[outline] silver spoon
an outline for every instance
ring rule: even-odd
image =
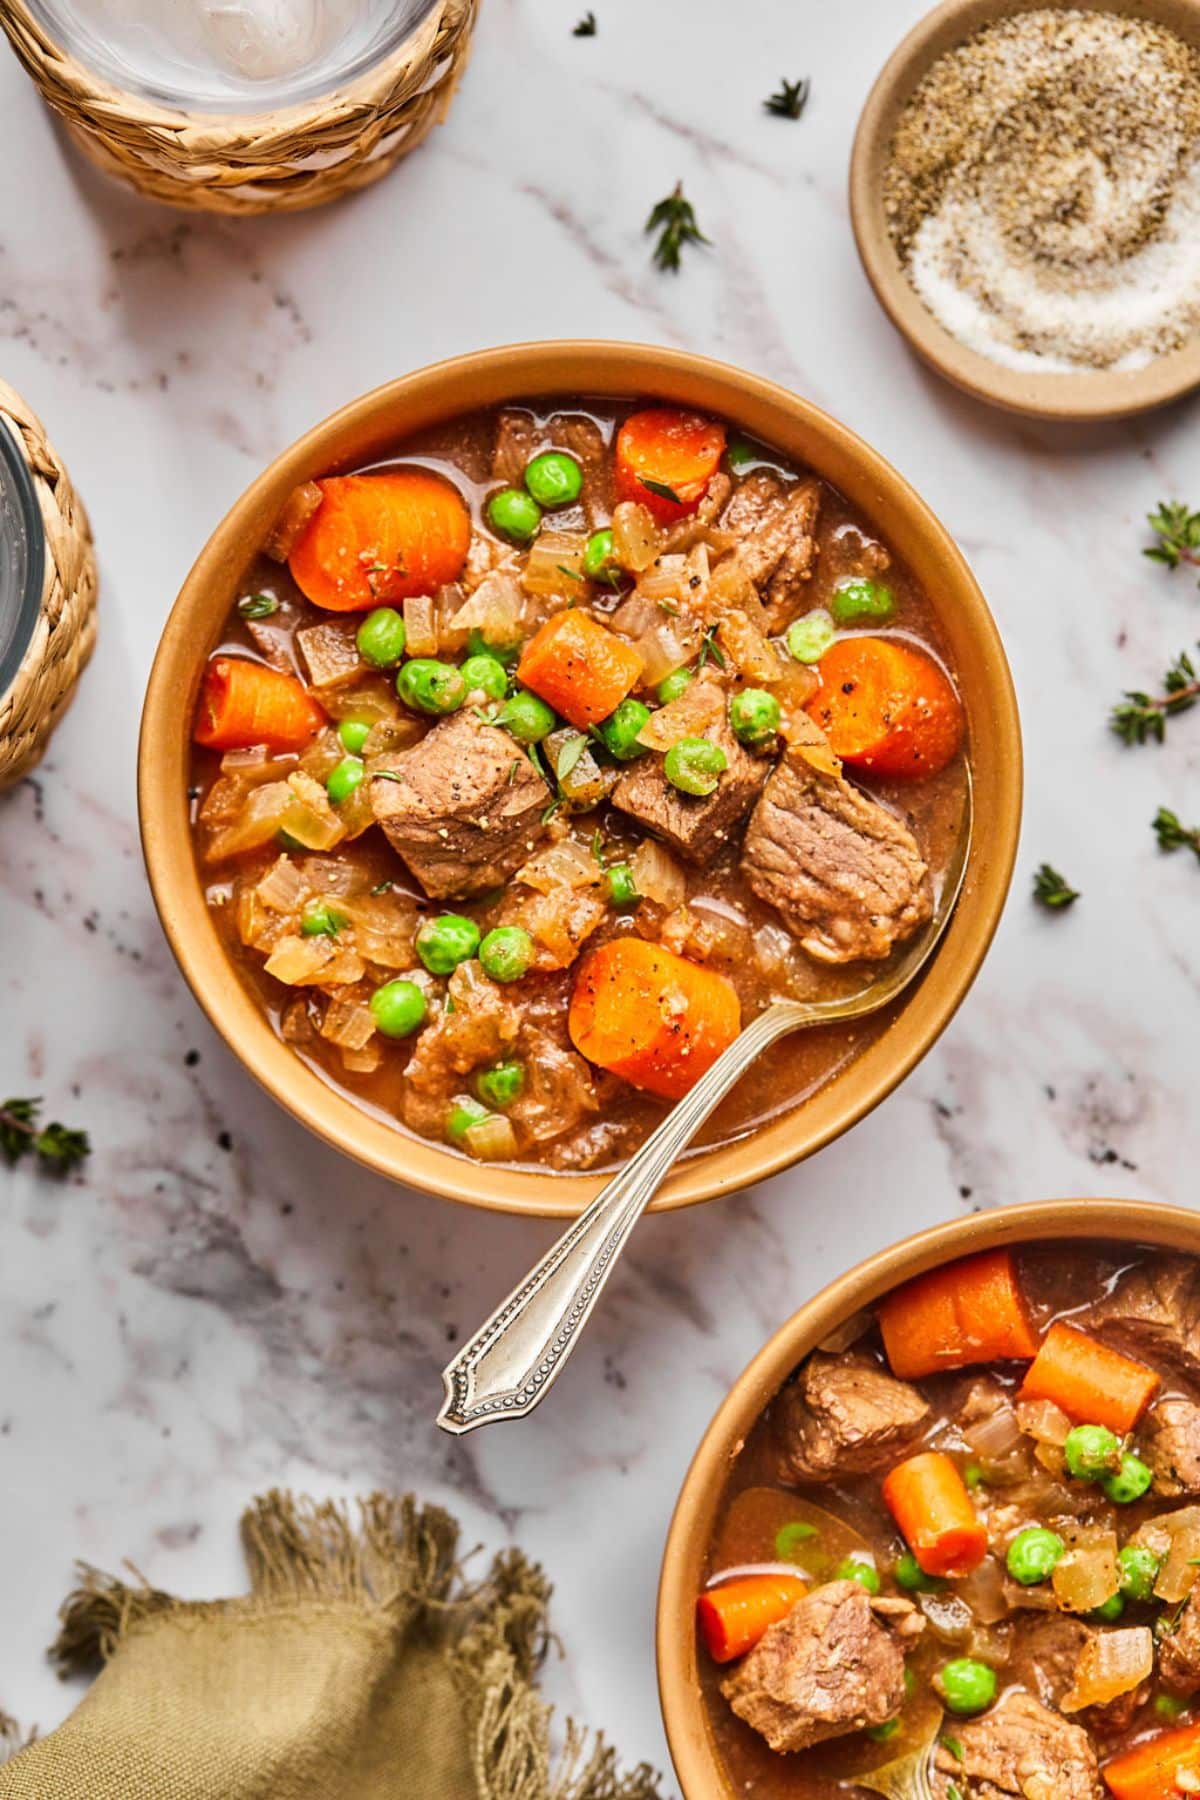
[[[963,885],[972,841],[973,801],[968,770],[963,819],[952,862],[947,869],[935,914],[926,928],[877,980],[852,995],[820,1002],[775,1001],[756,1017],[660,1124],[622,1170],[614,1177],[443,1370],[445,1398],[436,1423],[458,1436],[484,1424],[527,1416],[540,1403],[564,1367],[634,1226],[673,1165],[709,1115],[759,1054],[785,1035],[802,1028],[850,1020],[876,1012],[896,999],[915,979],[931,957],[946,928]]]
[[[893,1761],[867,1773],[855,1774],[848,1783],[839,1784],[855,1789],[868,1789],[883,1796],[885,1800],[933,1800],[933,1791],[930,1779],[931,1754],[941,1728],[942,1708],[936,1707],[917,1746]]]

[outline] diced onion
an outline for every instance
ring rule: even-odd
[[[1153,1638],[1148,1626],[1125,1627],[1093,1634],[1084,1645],[1075,1668],[1073,1687],[1059,1702],[1060,1711],[1070,1714],[1094,1705],[1106,1705],[1114,1699],[1137,1688],[1152,1675],[1154,1666]]]
[[[1159,1522],[1165,1523],[1170,1530],[1170,1547],[1155,1582],[1155,1596],[1169,1603],[1181,1601],[1191,1590],[1197,1578],[1200,1555],[1200,1526],[1193,1522],[1173,1526],[1172,1521],[1180,1518],[1182,1514],[1176,1513]],[[1195,1515],[1198,1509],[1186,1508],[1181,1511]]]
[[[1116,1532],[1098,1526],[1068,1525],[1062,1531],[1068,1546],[1053,1571],[1052,1580],[1054,1594],[1064,1610],[1079,1613],[1090,1612],[1104,1605],[1119,1590]]]
[[[853,1314],[830,1332],[817,1346],[822,1353],[833,1355],[840,1355],[856,1343],[871,1330],[875,1322],[875,1315],[870,1309],[864,1309]]]
[[[297,864],[288,855],[281,855],[258,883],[255,892],[257,899],[266,907],[280,914],[298,913],[310,891],[305,876]]]
[[[630,860],[637,890],[642,896],[670,910],[683,904],[687,891],[686,878],[680,866],[661,845],[651,839],[646,839],[636,849]]]
[[[741,610],[735,610],[722,617],[716,633],[722,649],[745,680],[771,684],[782,679],[786,672],[785,664],[760,628]]]
[[[330,1001],[320,1027],[320,1035],[330,1041],[351,1050],[361,1050],[376,1033],[377,1027],[375,1017],[359,992],[336,995]]]
[[[206,848],[206,861],[217,861],[258,848],[272,841],[296,801],[288,782],[273,782],[250,791],[243,809],[227,827],[213,835]]]
[[[498,647],[509,646],[522,636],[523,602],[519,583],[511,573],[496,570],[487,575],[466,602],[455,611],[451,623],[455,633],[466,634],[473,630],[478,631],[486,643]]]
[[[265,553],[277,562],[285,562],[323,502],[323,491],[316,482],[307,481],[297,485],[289,494],[264,544]]]
[[[468,1128],[463,1137],[463,1147],[474,1157],[481,1160],[507,1160],[516,1156],[518,1148],[515,1131],[509,1119],[502,1114],[493,1114]]]
[[[403,606],[407,654],[413,657],[436,657],[439,647],[435,602],[429,594],[406,597]]]
[[[587,540],[583,533],[542,529],[529,550],[521,577],[521,582],[527,593],[539,596],[561,596],[573,598],[581,593],[583,580],[583,558]]]
[[[558,887],[576,888],[599,882],[602,871],[591,851],[575,838],[568,838],[539,850],[517,873],[515,880],[546,894]]]
[[[368,1044],[358,1051],[342,1047],[341,1052],[342,1063],[346,1070],[353,1073],[372,1073],[379,1067],[383,1059],[381,1049],[377,1040]]]
[[[359,619],[326,620],[299,630],[296,639],[311,684],[320,687],[339,687],[363,672],[364,665],[358,651],[356,637]]]
[[[1052,1402],[1047,1400],[1019,1401],[1016,1407],[1016,1415],[1021,1429],[1040,1443],[1061,1447],[1071,1429],[1071,1420]]]
[[[636,574],[648,568],[658,554],[661,544],[661,536],[652,516],[647,508],[635,502],[624,501],[617,505],[612,516],[613,550],[614,558],[622,567]]]
[[[323,707],[335,721],[351,718],[373,723],[400,719],[401,713],[393,683],[382,675],[365,676],[351,687],[338,687],[331,690],[321,689],[315,694]]]
[[[725,700],[723,691],[717,683],[698,679],[688,685],[678,697],[653,712],[638,735],[638,743],[649,749],[664,752],[686,737],[700,736],[717,724],[724,710]]]
[[[291,800],[280,821],[280,827],[306,848],[324,850],[331,848],[346,836],[342,823],[334,812],[323,786],[304,772],[298,771],[289,777],[287,785],[291,792]]]
[[[975,1625],[970,1606],[956,1594],[947,1592],[922,1594],[918,1597],[920,1606],[934,1635],[943,1642],[955,1645],[966,1644]]]

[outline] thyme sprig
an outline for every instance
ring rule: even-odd
[[[1080,896],[1079,891],[1071,887],[1064,876],[1044,861],[1036,871],[1033,880],[1033,897],[1036,903],[1049,910],[1055,911],[1069,908]]]
[[[1160,806],[1152,822],[1152,828],[1156,836],[1160,850],[1167,852],[1173,852],[1180,849],[1190,849],[1200,861],[1200,827],[1185,828],[1175,813],[1166,807]]]
[[[797,121],[801,116],[809,99],[811,84],[810,79],[804,78],[794,82],[782,79],[778,90],[763,101],[763,105],[768,114]]]
[[[1200,511],[1192,511],[1182,502],[1160,502],[1156,511],[1146,516],[1158,542],[1144,549],[1143,555],[1174,570],[1183,563],[1200,567]]]
[[[577,23],[573,28],[572,35],[581,38],[597,36],[597,23],[594,11],[589,10]]]
[[[1192,708],[1200,694],[1200,678],[1189,654],[1182,651],[1165,672],[1162,681],[1162,692],[1156,696],[1140,690],[1127,690],[1123,702],[1114,707],[1110,716],[1110,728],[1126,745],[1143,744],[1151,740],[1162,743],[1165,738],[1167,718]]]
[[[655,204],[644,227],[646,233],[658,232],[659,236],[653,250],[653,260],[659,268],[668,271],[678,271],[680,267],[680,256],[683,246],[688,243],[698,243],[707,245],[711,242],[699,228],[692,204],[685,198],[681,181],[676,183],[672,193]]]
[[[0,1106],[0,1152],[11,1166],[27,1153],[32,1153],[45,1170],[58,1174],[64,1173],[90,1154],[90,1141],[85,1131],[68,1128],[56,1120],[40,1126],[39,1117],[42,1101],[38,1097],[8,1098]]]

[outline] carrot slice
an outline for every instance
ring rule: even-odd
[[[205,747],[227,750],[264,746],[278,753],[303,749],[327,721],[325,712],[298,679],[244,658],[217,656],[208,663],[203,680],[193,727],[194,742]]]
[[[964,712],[954,688],[938,663],[915,647],[895,639],[867,636],[838,638],[819,661],[821,685],[805,709],[826,734],[834,752],[847,763],[883,775],[916,778],[932,775],[947,765],[959,749],[964,733]]]
[[[1178,1777],[1182,1772],[1200,1777],[1200,1722],[1158,1734],[1109,1761],[1102,1771],[1103,1780],[1116,1800],[1177,1800],[1183,1789]]]
[[[523,650],[517,669],[518,679],[581,731],[609,715],[639,681],[644,666],[640,654],[588,615],[570,607],[555,614],[541,626]]]
[[[1133,1431],[1161,1384],[1159,1375],[1147,1366],[1124,1355],[1067,1323],[1057,1322],[1048,1331],[1022,1385],[1019,1398],[1050,1400],[1076,1423],[1102,1424],[1121,1434]]]
[[[463,566],[471,536],[470,514],[458,490],[446,479],[426,469],[410,468],[373,474],[326,478],[318,483],[323,502],[287,558],[292,575],[307,598],[320,607],[337,612],[361,610],[408,597],[427,594],[456,579]]]
[[[724,1663],[743,1655],[759,1641],[770,1626],[785,1618],[807,1591],[805,1581],[785,1573],[764,1573],[737,1577],[703,1592],[697,1599],[697,1625],[709,1655],[715,1662]]]
[[[1008,1250],[995,1250],[962,1259],[918,1277],[889,1294],[877,1308],[887,1358],[895,1376],[912,1381],[936,1372],[997,1360],[1035,1358],[1039,1343],[1018,1282],[1014,1258]]]
[[[665,408],[650,408],[631,415],[619,429],[616,446],[615,478],[617,498],[642,503],[660,523],[670,523],[694,511],[719,463],[727,436],[724,425],[698,414]]]
[[[614,938],[586,956],[578,967],[567,1020],[572,1041],[584,1057],[642,1089],[669,1099],[685,1094],[737,1036],[740,1026],[740,1005],[734,986],[724,977],[636,936]]]
[[[884,1501],[924,1573],[940,1577],[965,1575],[982,1563],[988,1548],[987,1532],[975,1512],[969,1493],[954,1462],[942,1452],[923,1452],[897,1465],[886,1478],[881,1489]]]

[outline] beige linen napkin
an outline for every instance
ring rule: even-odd
[[[569,1725],[565,1753],[555,1768],[549,1752],[549,1710],[532,1683],[548,1642],[546,1578],[516,1550],[498,1556],[486,1580],[469,1589],[457,1565],[457,1523],[441,1509],[378,1494],[361,1503],[357,1528],[341,1506],[308,1502],[275,1492],[257,1499],[241,1522],[252,1593],[232,1600],[196,1604],[84,1569],[82,1587],[65,1603],[53,1652],[64,1672],[104,1665],[77,1709],[58,1730],[20,1751],[0,1771],[0,1800],[660,1800],[656,1779],[646,1765],[621,1775],[611,1749]]]

